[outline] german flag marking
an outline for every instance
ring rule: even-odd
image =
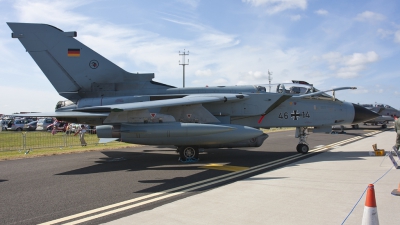
[[[68,57],[80,57],[80,49],[68,49],[68,54],[67,52]]]

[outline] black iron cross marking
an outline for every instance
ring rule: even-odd
[[[291,113],[291,118],[292,116],[293,120],[298,120],[298,116],[299,117],[302,115],[298,113],[297,110],[295,110]]]

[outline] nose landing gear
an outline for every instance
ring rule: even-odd
[[[309,149],[308,143],[306,142],[308,134],[308,131],[307,127],[296,127],[296,131],[295,136],[297,138],[299,138],[299,143],[296,148],[297,152],[304,154],[308,153]]]

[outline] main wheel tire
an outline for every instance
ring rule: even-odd
[[[309,149],[308,145],[304,144],[298,144],[296,148],[297,152],[304,154],[308,153]]]
[[[21,129],[20,127],[15,130],[17,131],[22,131],[22,127]]]
[[[198,160],[199,156],[199,151],[197,147],[194,147],[186,146],[184,147],[180,147],[178,148],[180,155],[180,160],[184,162],[189,161],[191,161]]]
[[[385,125],[384,123],[382,126],[382,129],[386,129],[387,127],[386,123]]]

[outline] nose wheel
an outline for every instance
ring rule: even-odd
[[[298,144],[296,148],[297,152],[301,153],[303,154],[308,153],[309,149],[309,146],[306,144]]]
[[[308,143],[306,142],[308,134],[308,132],[307,127],[296,127],[296,130],[295,137],[299,138],[299,143],[296,148],[297,152],[304,154],[308,153],[309,149]]]

